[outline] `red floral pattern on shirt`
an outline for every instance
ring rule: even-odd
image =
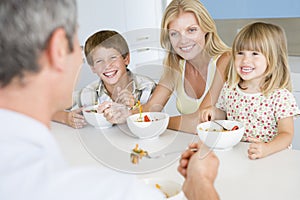
[[[277,123],[280,119],[292,116],[300,115],[300,111],[298,107],[295,99],[292,93],[285,89],[279,89],[273,92],[266,97],[262,93],[252,94],[245,93],[238,88],[239,87],[229,88],[228,83],[225,83],[220,94],[218,101],[216,106],[227,113],[227,118],[230,120],[234,120],[239,121],[244,123],[245,127],[245,132],[242,141],[246,141],[246,137],[255,137],[259,139],[264,142],[268,142],[272,140],[277,134]]]

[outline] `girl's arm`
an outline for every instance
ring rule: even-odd
[[[250,159],[256,159],[265,157],[272,154],[288,148],[288,147],[292,142],[293,137],[294,133],[294,121],[293,116],[285,118],[279,120],[278,123],[278,134],[272,141],[268,143],[264,143],[252,138],[249,139],[250,142],[254,142],[249,146],[248,152],[248,155]]]
[[[168,127],[169,129],[178,130],[190,133],[192,133],[196,134],[196,126],[203,121],[200,120],[201,111],[202,109],[216,104],[217,101],[221,90],[225,81],[226,76],[226,69],[229,62],[231,56],[230,53],[226,53],[221,56],[220,57],[217,62],[217,67],[216,71],[211,88],[210,88],[198,109],[196,112],[189,114],[182,115],[178,116],[170,117],[170,119]]]

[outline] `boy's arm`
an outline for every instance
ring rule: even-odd
[[[86,122],[83,115],[81,113],[83,108],[79,108],[71,111],[59,111],[54,114],[52,118],[52,121],[54,121],[65,124],[71,127],[76,128],[83,128],[86,124]]]

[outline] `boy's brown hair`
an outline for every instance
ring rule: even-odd
[[[129,50],[128,45],[126,41],[122,35],[115,31],[109,30],[103,30],[95,33],[89,37],[85,43],[84,51],[87,61],[90,66],[94,65],[92,58],[93,52],[97,47],[112,48],[118,51],[122,56],[124,58],[129,54]]]

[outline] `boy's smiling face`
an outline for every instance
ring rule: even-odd
[[[129,55],[127,55],[124,59],[122,56],[116,49],[112,48],[97,47],[92,53],[93,66],[91,66],[92,71],[98,75],[107,87],[107,85],[113,86],[117,84],[121,79],[122,77],[126,75],[126,67],[129,63],[130,62]]]

